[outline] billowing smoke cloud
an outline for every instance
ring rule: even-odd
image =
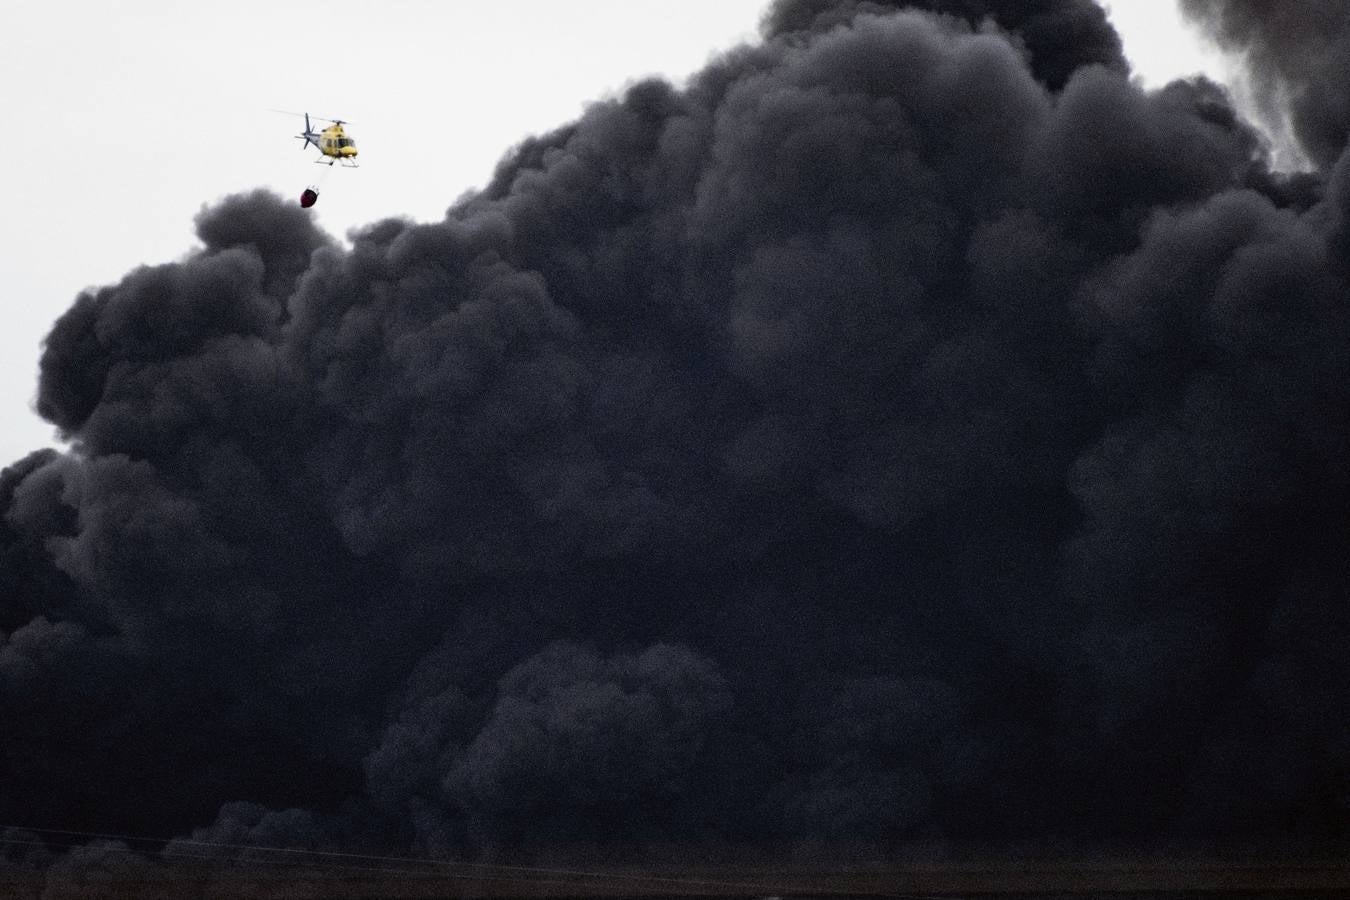
[[[1350,100],[1343,87],[1350,78],[1350,8],[1343,3],[1320,0],[1285,0],[1276,4],[1259,0],[1179,0],[1183,11],[1203,24],[1222,47],[1242,54],[1243,70],[1248,77],[1257,109],[1267,124],[1279,137],[1292,139],[1310,164],[1326,169],[1340,157],[1350,131]]]
[[[1333,838],[1350,828],[1346,545],[1350,538],[1350,323],[1346,177],[1272,175],[1259,138],[1215,84],[1182,81],[1148,94],[1129,82],[1116,37],[1089,1],[896,3],[781,0],[767,12],[765,41],[721,57],[682,89],[647,81],[507,156],[489,186],[431,225],[388,219],[358,232],[347,250],[316,231],[306,213],[264,192],[232,197],[200,214],[198,252],[80,296],[51,332],[43,359],[38,408],[75,442],[71,453],[37,452],[0,476],[1,824],[171,837],[156,866],[203,845],[230,859],[244,846],[340,847],[459,856],[697,848],[844,846],[887,854],[908,841],[1186,842],[1280,835]],[[97,844],[61,862],[71,872],[106,863],[118,848]],[[1305,139],[1330,164],[1346,141],[1332,128]],[[43,866],[41,848],[4,857]]]
[[[1079,0],[777,0],[765,16],[764,31],[771,38],[806,32],[823,32],[848,23],[861,14],[882,14],[905,8],[937,12],[977,28],[996,26],[1025,53],[1026,62],[1036,77],[1058,91],[1078,68],[1095,63],[1124,71],[1126,66],[1119,37],[1109,24],[1103,10],[1093,3]]]

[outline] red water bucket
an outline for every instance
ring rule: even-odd
[[[310,208],[315,204],[318,198],[318,192],[314,188],[308,187],[301,193],[300,204],[303,208]]]

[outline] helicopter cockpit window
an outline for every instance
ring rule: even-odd
[[[353,141],[349,138],[341,138],[338,142],[339,147],[343,147],[354,146]]]

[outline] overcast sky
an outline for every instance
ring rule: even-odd
[[[316,213],[322,226],[336,235],[388,215],[437,220],[456,196],[484,183],[502,152],[528,134],[545,131],[576,116],[588,102],[613,95],[632,79],[656,72],[678,80],[720,50],[753,37],[765,0],[586,0],[582,3],[523,0],[508,5],[412,0],[241,1],[210,5],[154,0],[109,0],[103,4],[26,3],[10,6],[0,36],[0,108],[6,113],[0,267],[7,315],[0,342],[7,364],[0,376],[0,466],[54,440],[51,429],[31,412],[41,339],[81,289],[114,281],[134,266],[174,260],[193,248],[192,218],[205,202],[262,185],[296,197],[309,181],[326,178]],[[1222,62],[1201,52],[1168,0],[1118,0],[1109,4],[1139,76],[1152,85],[1202,69],[1220,76]],[[301,124],[268,108],[293,109],[347,119],[361,152],[359,170],[325,172],[292,136]]]

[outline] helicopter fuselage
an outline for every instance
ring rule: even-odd
[[[314,144],[330,163],[334,161],[350,161],[359,154],[354,141],[345,132],[341,124],[334,124],[317,133],[306,131],[303,137],[308,141]]]

